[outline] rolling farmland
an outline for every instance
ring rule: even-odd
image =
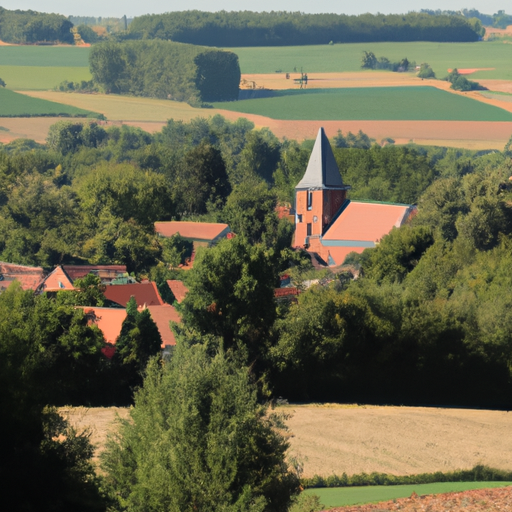
[[[213,103],[215,107],[223,109],[269,117],[274,119],[291,120],[433,120],[448,121],[512,121],[512,114],[496,107],[484,104],[471,99],[426,86],[427,87],[404,87],[317,89],[274,91],[274,97],[245,100],[234,102]]]
[[[96,117],[96,114],[90,111],[41,99],[33,98],[15,92],[7,89],[0,89],[0,117],[62,116],[79,117]]]
[[[238,54],[242,73],[266,73],[283,72],[304,71],[309,73],[344,72],[361,71],[361,57],[364,51],[373,51],[377,57],[384,56],[393,61],[399,61],[405,57],[417,63],[428,62],[440,79],[446,76],[448,68],[496,68],[492,70],[476,72],[473,78],[503,79],[512,80],[512,69],[509,64],[512,59],[512,45],[497,41],[493,42],[461,43],[398,42],[394,43],[362,43],[291,47],[230,48]]]

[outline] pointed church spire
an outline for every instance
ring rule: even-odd
[[[328,139],[323,128],[320,127],[315,143],[306,171],[302,179],[296,187],[297,190],[312,189],[327,189],[331,188],[340,189],[348,189],[349,187],[344,185]]]

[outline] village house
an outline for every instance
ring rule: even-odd
[[[198,247],[210,247],[214,245],[224,238],[231,238],[233,235],[228,224],[220,223],[193,222],[185,221],[168,221],[166,222],[155,222],[155,231],[159,236],[169,238],[177,234],[189,241],[193,243],[193,250],[192,255],[186,266],[190,268],[192,265],[195,257],[196,251]]]
[[[294,246],[306,249],[314,259],[324,265],[335,266],[343,264],[348,254],[352,252],[361,253],[367,248],[375,247],[383,237],[395,227],[400,227],[415,213],[416,207],[412,205],[359,201],[353,201],[347,198],[347,193],[351,186],[344,184],[331,147],[323,128],[320,128],[305,174],[296,187],[295,212],[295,229]]]
[[[4,262],[0,262],[0,293],[8,288],[13,281],[19,282],[22,289],[25,290],[35,290],[42,281],[44,277],[45,273],[42,267],[34,267],[15,264]]]

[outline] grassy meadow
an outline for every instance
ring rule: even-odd
[[[512,114],[501,109],[463,96],[450,93],[431,87],[388,87],[291,90],[275,91],[275,97],[244,100],[233,102],[214,103],[215,108],[265,116],[275,119],[288,120],[432,120],[459,121],[512,121]]]
[[[60,116],[83,117],[95,117],[94,113],[90,111],[71,106],[31,97],[6,89],[0,89],[0,117],[20,117],[43,116]]]
[[[413,492],[420,496],[425,495],[459,492],[476,489],[503,487],[512,485],[512,482],[444,482],[441,483],[414,485],[380,486],[356,487],[331,488],[311,489],[304,491],[306,494],[319,496],[321,503],[327,507],[337,507],[387,501],[395,499],[410,497]]]
[[[385,56],[392,61],[398,61],[405,57],[418,63],[428,62],[440,79],[446,76],[448,68],[495,68],[495,70],[476,72],[471,78],[503,79],[512,80],[512,68],[510,64],[512,57],[512,45],[497,41],[491,42],[457,43],[408,42],[378,43],[362,43],[288,47],[249,47],[228,49],[238,54],[242,73],[259,73],[290,72],[302,70],[309,73],[334,72],[352,72],[361,70],[361,57],[364,51],[373,51],[377,57]]]

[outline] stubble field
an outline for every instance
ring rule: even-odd
[[[512,469],[510,457],[512,450],[512,415],[504,411],[427,408],[326,405],[299,405],[282,407],[278,410],[290,415],[287,421],[289,429],[290,453],[304,464],[304,476],[343,474],[380,472],[398,475],[408,475],[427,472],[469,469],[480,463],[501,469]],[[91,428],[93,442],[101,453],[108,432],[115,430],[114,420],[117,414],[124,419],[128,417],[128,408],[68,408],[62,410],[72,423],[81,428]]]

